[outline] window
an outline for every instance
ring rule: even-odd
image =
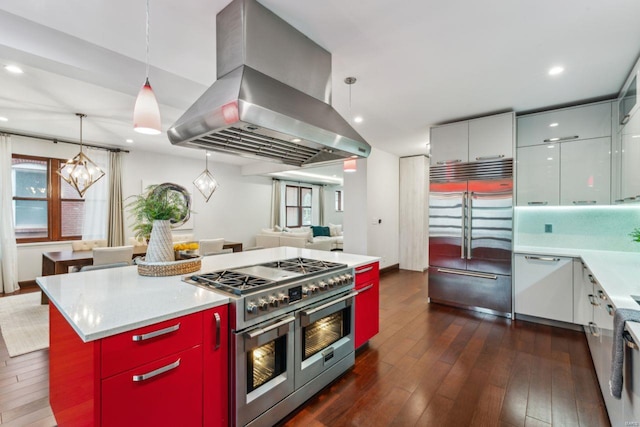
[[[59,177],[56,171],[66,160],[18,155],[12,155],[13,204],[14,224],[16,238],[19,243],[49,241],[71,240],[81,238],[84,219],[84,201],[77,193],[73,187]]]
[[[285,200],[286,212],[286,226],[291,227],[310,226],[312,221],[312,189],[308,187],[294,186],[287,185],[286,188]]]
[[[343,191],[339,190],[335,191],[335,211],[338,212],[342,212],[344,209]]]

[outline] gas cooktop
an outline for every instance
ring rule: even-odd
[[[348,267],[344,264],[298,257],[284,260],[275,261],[257,265],[217,271],[186,276],[183,280],[213,288],[237,295],[243,295],[276,286],[297,279],[309,277],[317,274]]]

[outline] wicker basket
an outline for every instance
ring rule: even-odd
[[[140,258],[137,262],[138,269],[138,273],[143,276],[151,276],[155,277],[179,275],[186,274],[197,271],[201,268],[201,263],[202,257],[196,257],[198,258],[193,258],[168,262],[146,262],[144,258]]]

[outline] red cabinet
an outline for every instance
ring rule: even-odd
[[[355,307],[355,348],[360,347],[379,332],[379,265],[376,261],[375,263],[355,268],[355,290],[359,292],[355,298],[356,302]]]
[[[218,426],[227,425],[228,400],[228,308],[224,306],[192,314],[87,343],[83,342],[53,304],[50,304],[50,402],[59,426],[139,426],[143,425],[164,426]]]
[[[203,391],[204,401],[204,426],[228,426],[229,394],[228,388],[229,374],[228,364],[229,344],[228,309],[226,305],[203,312],[203,330],[204,334],[203,345],[204,364],[203,369],[204,387]]]
[[[200,426],[202,422],[203,397],[202,390],[203,379],[202,372],[202,346],[197,346],[137,367],[102,380],[102,426]]]

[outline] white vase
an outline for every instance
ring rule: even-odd
[[[175,260],[174,255],[173,245],[170,221],[168,220],[154,220],[145,259],[148,262],[170,262]]]

